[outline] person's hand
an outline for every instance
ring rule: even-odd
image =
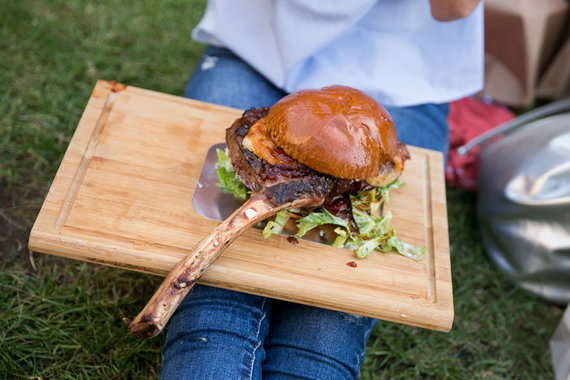
[[[430,7],[432,16],[435,20],[442,21],[451,21],[465,17],[471,14],[475,9],[481,0],[430,0]]]

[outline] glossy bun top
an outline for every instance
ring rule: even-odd
[[[397,135],[392,121],[386,110],[371,97],[358,90],[348,87],[335,85],[318,90],[304,90],[293,93],[283,98],[272,107],[265,119],[265,123],[273,140],[286,154],[314,170],[340,178],[353,179],[364,179],[378,175],[380,166],[392,161],[393,157],[398,151]]]

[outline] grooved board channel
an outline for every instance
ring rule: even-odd
[[[218,222],[203,217],[192,207],[192,198],[208,148],[225,140],[225,130],[242,111],[105,81],[98,81],[94,89],[30,235],[30,250],[164,276],[199,240],[210,232]],[[426,246],[428,250],[423,261],[415,262],[394,253],[375,253],[363,260],[357,260],[351,251],[302,240],[295,246],[279,235],[264,240],[259,230],[251,229],[244,233],[201,278],[201,283],[442,331],[449,331],[454,320],[443,162],[441,153],[409,146],[412,157],[402,178],[407,183],[402,189],[391,191],[392,224],[401,238],[413,244]],[[345,265],[356,260],[357,268]]]

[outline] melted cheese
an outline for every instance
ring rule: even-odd
[[[251,127],[248,133],[244,138],[242,142],[243,147],[256,155],[259,159],[265,159],[270,165],[285,165],[292,166],[299,165],[299,163],[288,156],[281,149],[276,146],[267,129],[263,119],[260,119]]]
[[[398,153],[394,156],[392,161],[387,163],[386,165],[381,165],[378,176],[366,178],[366,182],[373,186],[385,186],[391,183],[397,179],[402,174],[404,167],[404,161],[407,159],[404,154],[399,150]]]

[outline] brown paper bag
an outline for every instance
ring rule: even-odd
[[[568,28],[568,33],[562,48],[558,51],[553,60],[548,66],[546,71],[540,79],[537,90],[537,96],[543,98],[551,100],[558,100],[570,96],[570,28]]]
[[[564,0],[485,0],[485,83],[482,95],[487,96],[498,102],[515,107],[525,107],[530,105],[535,99],[538,80],[552,56],[564,27],[569,7],[568,2]]]

